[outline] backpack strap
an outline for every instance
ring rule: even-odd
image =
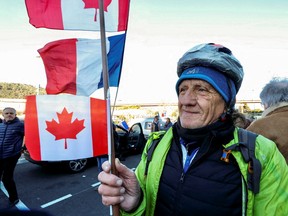
[[[234,150],[235,151],[240,151],[245,162],[248,163],[247,178],[247,185],[249,190],[253,191],[254,195],[255,194],[259,193],[260,187],[260,181],[262,169],[260,161],[256,158],[255,153],[255,148],[256,138],[259,135],[241,128],[238,131],[239,142],[223,150],[223,155],[228,153],[229,153]],[[228,157],[225,155],[225,157],[222,156],[221,160],[223,160],[227,162],[229,162]]]
[[[240,142],[246,143],[246,148],[248,151],[248,159],[249,157],[248,164],[248,174],[247,178],[248,182],[248,189],[252,190],[255,194],[259,193],[260,187],[260,181],[262,169],[260,161],[256,158],[255,153],[255,147],[256,139],[258,135],[252,132],[240,128],[239,131],[239,136]],[[243,153],[244,150],[243,147],[241,152],[243,156],[245,161],[246,161],[244,155],[247,153]]]
[[[158,132],[159,134],[160,135],[156,138],[153,137],[152,139],[153,139],[151,144],[150,145],[147,150],[147,154],[146,165],[144,174],[145,176],[147,175],[150,162],[151,162],[154,151],[158,144],[161,140],[165,133]]]

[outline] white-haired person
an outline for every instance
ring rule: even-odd
[[[286,78],[275,77],[270,80],[270,82],[265,85],[260,94],[261,103],[262,103],[264,107],[264,111],[261,118],[253,122],[247,129],[258,134],[260,134],[274,141],[285,158],[288,165],[288,140],[287,136],[288,132],[288,79]]]

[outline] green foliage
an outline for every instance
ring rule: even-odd
[[[138,105],[133,105],[135,106],[123,106],[117,107],[117,110],[124,110],[135,109],[139,109],[142,107]]]
[[[178,117],[178,109],[177,109],[172,112],[170,117],[176,120]]]
[[[19,99],[24,99],[29,95],[36,95],[38,94],[38,90],[35,86],[26,84],[14,83],[10,83],[0,82],[0,98]],[[46,93],[45,89],[40,87],[39,92],[39,94],[46,94]]]
[[[243,108],[244,113],[250,113],[251,112],[251,108],[249,107],[247,103],[244,103]]]

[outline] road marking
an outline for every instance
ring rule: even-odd
[[[96,187],[100,185],[101,183],[102,182],[99,182],[95,183],[90,186],[95,187]]]
[[[30,210],[20,199],[19,202],[14,206],[20,210],[23,210],[30,211]],[[3,182],[1,181],[0,187],[4,194],[8,197],[9,197],[8,193],[5,187],[4,186]]]
[[[61,197],[45,204],[41,205],[41,208],[46,208],[57,203],[69,198],[72,197],[72,194],[68,194],[68,195]],[[30,209],[20,200],[18,201],[20,202],[15,205],[19,210],[23,210],[30,211]],[[9,197],[8,193],[4,186],[2,181],[0,181],[0,187],[4,194],[8,197]],[[101,183],[102,182],[97,182],[93,184],[92,183],[91,187],[96,187],[100,185]],[[19,163],[23,163],[26,160],[24,158],[23,162],[22,161]],[[132,168],[132,171],[135,171],[135,168]]]
[[[57,203],[69,198],[72,197],[72,194],[68,194],[68,195],[61,197],[45,204],[41,205],[41,208],[46,208]],[[100,185],[101,183],[102,182],[98,182],[96,183],[91,185],[92,187],[96,187]]]
[[[67,194],[69,195],[64,196],[52,201],[47,203],[43,205],[41,205],[41,208],[45,208],[50,206],[54,204],[62,201],[71,197],[73,196],[71,194]]]
[[[30,211],[30,210],[20,199],[19,202],[15,205],[19,210],[26,211]]]

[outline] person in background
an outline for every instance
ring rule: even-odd
[[[151,127],[151,132],[155,132],[160,130],[159,120],[159,116],[158,115],[154,117]]]
[[[4,120],[2,124],[0,124],[0,179],[2,179],[3,184],[7,191],[9,196],[9,206],[15,206],[19,201],[18,193],[14,179],[14,171],[19,158],[20,158],[23,146],[24,146],[24,123],[20,121],[16,115],[16,109],[9,107],[4,108],[2,113]]]
[[[170,118],[168,117],[167,116],[166,121],[164,126],[164,130],[166,131],[171,127],[173,126],[173,123],[172,123]]]
[[[270,82],[266,84],[260,94],[260,98],[263,106],[264,106],[264,111],[260,119],[254,121],[247,129],[248,130],[262,135],[274,141],[285,158],[288,165],[288,78],[273,78]]]
[[[222,160],[224,149],[233,146],[238,143],[238,127],[235,127],[231,116],[234,111],[236,95],[242,83],[244,73],[240,63],[228,48],[218,44],[209,43],[195,46],[183,55],[178,62],[177,74],[179,78],[176,84],[176,92],[178,96],[178,106],[179,116],[177,121],[165,134],[153,152],[153,156],[147,170],[147,153],[153,140],[153,135],[148,140],[139,164],[134,172],[128,168],[116,159],[115,165],[118,175],[112,175],[111,166],[107,161],[102,165],[103,171],[97,176],[101,184],[98,189],[103,205],[114,205],[119,204],[122,215],[143,215],[188,216],[192,215],[203,216],[211,215],[216,216],[228,215],[233,216],[281,216],[288,215],[288,205],[284,205],[288,199],[288,169],[284,158],[277,148],[274,142],[260,135],[255,139],[255,157],[252,161],[258,161],[262,166],[259,176],[259,187],[256,191],[250,188],[247,176],[251,169],[251,163],[247,163],[239,151],[231,151],[229,161]]]

